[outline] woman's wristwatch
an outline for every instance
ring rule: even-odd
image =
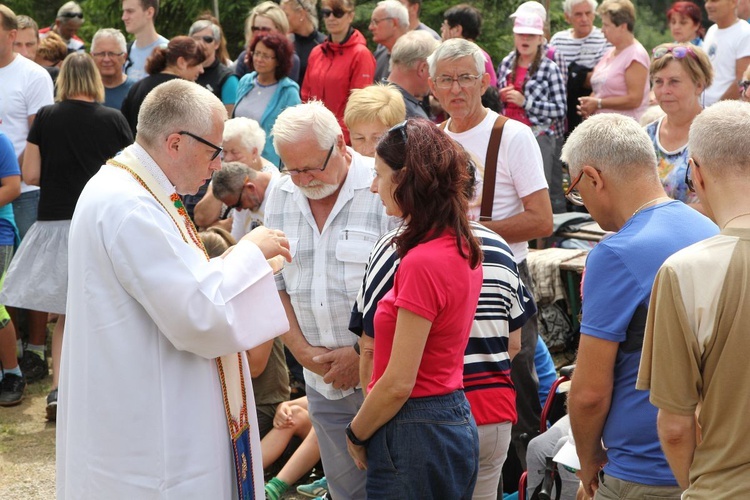
[[[369,439],[365,440],[360,440],[353,432],[351,428],[351,422],[346,426],[345,433],[348,438],[354,445],[359,446],[365,446],[369,443]]]

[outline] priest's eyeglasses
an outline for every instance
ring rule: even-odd
[[[201,137],[187,131],[179,131],[178,134],[183,135],[187,135],[199,142],[214,149],[215,150],[210,160],[211,162],[218,157],[222,153],[223,149],[221,146],[218,146],[206,140]]]

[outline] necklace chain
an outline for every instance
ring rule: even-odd
[[[750,212],[745,212],[734,216],[727,221],[725,223],[722,229],[725,229],[729,224],[730,223],[736,219],[746,216],[750,215]]]
[[[636,215],[637,214],[646,207],[654,203],[658,202],[662,200],[671,200],[671,198],[664,196],[663,197],[659,197],[648,201],[636,209],[631,217]]]

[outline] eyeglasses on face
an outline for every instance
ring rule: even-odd
[[[473,86],[477,80],[483,76],[481,75],[462,74],[455,78],[451,76],[443,75],[435,78],[435,84],[438,88],[445,89],[451,89],[454,82],[457,82],[460,88],[467,88]]]
[[[329,18],[332,14],[335,18],[339,19],[345,16],[349,12],[342,9],[337,8],[333,9],[324,8],[320,10],[322,18]]]
[[[214,149],[215,150],[211,157],[210,161],[214,160],[223,152],[223,148],[212,143],[206,140],[201,137],[191,133],[187,131],[181,131],[177,133],[180,135],[187,135],[197,141],[201,143]]]
[[[580,206],[584,206],[583,200],[580,194],[576,188],[577,185],[581,180],[583,176],[583,168],[572,182],[564,194],[567,200],[571,202],[573,205]]]
[[[256,59],[263,60],[271,60],[276,59],[276,56],[272,54],[267,54],[255,51],[253,51],[252,53],[251,51],[251,56]]]
[[[688,163],[686,167],[684,182],[690,192],[695,192],[695,188],[693,180],[691,174],[691,165],[695,165],[695,168],[700,168],[700,166],[696,160],[692,157],[688,159]]]
[[[83,19],[85,14],[81,13],[76,13],[68,12],[60,15],[61,17],[68,18],[74,18]]]
[[[326,169],[336,144],[334,143],[329,150],[322,167],[318,168],[296,169],[287,169],[284,165],[282,160],[279,161],[279,169],[284,173],[294,176],[301,174],[309,174],[315,172],[322,172]]]
[[[197,41],[202,41],[208,44],[214,43],[216,39],[212,36],[206,35],[202,36],[194,36],[193,39]]]
[[[375,26],[379,25],[380,22],[387,20],[393,20],[393,18],[391,17],[383,17],[385,18],[377,19],[371,19],[370,23],[368,24],[371,26]]]
[[[272,28],[265,26],[252,26],[251,28],[251,32],[255,33],[260,31],[265,33],[267,32],[271,32]]]
[[[232,210],[241,209],[242,207],[242,199],[244,192],[245,187],[249,181],[249,177],[246,177],[243,183],[238,196],[236,203],[230,206],[228,206],[222,215],[221,220],[226,220]]]
[[[652,52],[654,60],[662,58],[666,55],[671,53],[675,59],[681,59],[685,58],[689,54],[694,58],[698,57],[690,46],[676,45],[677,46],[667,47],[662,46],[654,48]]]
[[[99,59],[109,58],[112,59],[119,57],[125,54],[125,52],[116,52],[118,53],[113,52],[105,51],[107,52],[102,51],[104,52],[99,52],[91,53],[92,57]]]

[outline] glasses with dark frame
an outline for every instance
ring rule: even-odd
[[[340,19],[350,12],[348,11],[337,8],[334,9],[324,8],[320,10],[322,18],[329,18],[332,14],[335,18]]]
[[[221,217],[221,220],[226,220],[232,210],[241,209],[242,207],[242,200],[244,192],[245,187],[249,181],[249,177],[246,177],[243,183],[239,193],[238,198],[236,203],[232,205],[227,207]]]
[[[334,143],[329,150],[322,167],[318,168],[296,169],[287,169],[281,159],[279,161],[279,168],[282,173],[286,173],[293,176],[296,176],[300,174],[309,174],[315,172],[322,172],[326,169],[336,144]]]
[[[222,152],[223,148],[212,143],[206,140],[201,137],[187,131],[179,131],[178,134],[181,135],[187,135],[199,142],[214,149],[215,150],[210,160],[211,161],[215,160]]]
[[[572,182],[564,194],[567,200],[574,205],[579,206],[584,206],[583,200],[580,194],[576,188],[577,184],[581,181],[584,173],[582,169]]]
[[[688,163],[686,168],[684,181],[687,187],[690,192],[695,192],[695,188],[693,180],[690,174],[691,164],[697,168],[701,167],[695,159],[691,157],[692,158],[688,158]]]
[[[81,13],[65,12],[65,13],[60,14],[60,17],[69,18],[74,18],[83,19],[85,14]]]
[[[482,77],[482,75],[463,74],[455,78],[445,75],[439,76],[435,78],[435,84],[438,88],[446,90],[452,88],[454,82],[457,82],[460,88],[468,88],[474,85],[476,81]]]
[[[202,41],[208,44],[214,43],[215,39],[213,36],[205,35],[201,36],[196,36],[192,38],[197,41]]]

